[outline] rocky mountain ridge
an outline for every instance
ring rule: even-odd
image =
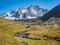
[[[1,14],[1,18],[2,17],[6,19],[15,20],[28,19],[34,19],[39,16],[41,16],[47,12],[49,10],[47,9],[41,8],[37,5],[32,5],[29,7],[25,8],[21,8],[13,10],[12,10],[9,12]]]

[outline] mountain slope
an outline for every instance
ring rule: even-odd
[[[60,32],[59,29],[55,29],[55,32],[54,29],[52,29],[49,31],[49,30],[43,31],[43,29],[45,30],[45,28],[42,28],[41,26],[36,25],[36,28],[35,28],[31,25],[31,27],[30,28],[26,28],[27,25],[20,22],[12,21],[11,20],[6,20],[6,19],[0,18],[0,45],[28,45],[29,44],[29,45],[50,45],[51,44],[51,45],[60,45],[60,42],[59,41],[51,40],[49,39],[49,40],[34,40],[35,39],[21,38],[21,37],[18,37],[16,36],[16,33],[18,33],[18,32],[22,32],[27,30],[27,33],[30,33],[30,35],[28,35],[30,38],[39,38],[42,35],[43,36],[43,34],[48,34],[48,36],[52,36],[53,38],[54,36],[58,36],[59,38],[60,36],[59,33]],[[29,32],[28,30],[30,30]],[[42,28],[42,31],[41,28]],[[40,32],[42,32],[40,33]],[[42,34],[42,33],[44,33]],[[34,25],[35,26],[35,25]],[[53,30],[53,31],[52,30]],[[38,33],[39,32],[39,33]],[[54,32],[54,33],[53,33]]]
[[[13,21],[7,20],[0,17],[0,45],[17,45],[15,44],[20,45],[22,44],[18,42],[20,41],[15,37],[15,33],[25,30],[25,28],[23,27],[25,27],[22,23]]]
[[[47,20],[52,17],[59,18],[60,18],[60,4],[58,5],[45,14],[40,18],[45,21],[46,20]]]

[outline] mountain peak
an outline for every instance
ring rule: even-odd
[[[11,19],[10,18],[13,20],[15,20],[17,17],[18,21],[20,19],[33,19],[44,14],[45,12],[46,14],[46,9],[42,8],[41,8],[37,5],[32,5],[26,8],[22,8],[11,10],[11,11],[7,13],[3,13],[2,16],[3,17],[9,19],[7,18]],[[48,11],[48,10],[47,9],[47,11]]]

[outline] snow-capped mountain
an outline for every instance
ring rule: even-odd
[[[9,11],[11,12],[1,14],[3,18],[4,17],[6,19],[16,20],[23,19],[35,19],[36,17],[44,15],[48,10],[43,8],[41,8],[37,5],[33,5],[35,6],[31,5],[30,7],[25,8],[21,8],[13,10]]]

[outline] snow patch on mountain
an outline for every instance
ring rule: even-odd
[[[36,19],[34,18],[44,15],[47,11],[48,13],[48,10],[43,8],[41,8],[37,5],[32,5],[29,7],[25,8],[21,8],[13,10],[9,11],[11,12],[1,14],[3,18],[13,20],[26,19]]]

